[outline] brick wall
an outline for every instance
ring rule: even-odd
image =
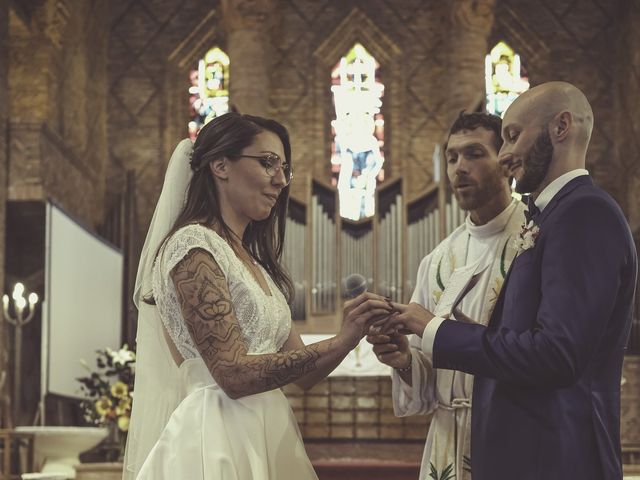
[[[111,3],[108,13],[109,36],[108,51],[108,110],[109,166],[106,177],[111,179],[107,187],[109,196],[123,192],[125,171],[135,171],[137,195],[136,199],[137,227],[136,236],[142,244],[162,185],[164,169],[176,144],[187,136],[189,71],[213,44],[221,40],[211,3],[198,0],[175,1],[171,0],[120,0]]]
[[[615,146],[615,154],[620,160],[620,168],[617,173],[619,179],[618,186],[623,192],[624,198],[623,207],[628,218],[632,229],[636,236],[640,235],[640,110],[637,106],[640,95],[640,51],[637,47],[640,43],[640,30],[636,27],[640,21],[640,0],[631,0],[624,3],[624,8],[620,8],[620,34],[617,45],[616,65],[614,69],[615,78],[612,87],[615,101],[614,106],[617,113],[616,123],[607,127],[614,132],[616,141]]]
[[[274,0],[277,19],[270,23],[271,54],[267,60],[271,73],[269,95],[271,114],[290,128],[297,179],[292,186],[292,195],[305,200],[305,175],[329,179],[330,121],[334,114],[329,90],[331,69],[357,39],[379,60],[386,89],[382,107],[385,115],[387,174],[393,176],[408,171],[407,192],[411,198],[432,182],[432,154],[435,144],[442,141],[454,116],[462,109],[475,109],[483,100],[483,57],[498,40],[505,40],[520,53],[533,85],[550,80],[568,80],[583,89],[593,104],[597,121],[587,162],[596,180],[630,211],[637,211],[635,198],[627,200],[627,178],[621,158],[626,155],[615,148],[616,109],[614,88],[617,77],[610,45],[617,45],[621,32],[618,25],[620,2],[588,1],[582,2],[542,0],[535,4],[522,0],[427,2],[419,0],[347,0],[340,2],[318,2],[314,0]],[[124,170],[135,169],[138,180],[138,223],[143,237],[159,191],[162,172],[174,145],[184,136],[187,117],[187,71],[208,48],[215,45],[225,47],[226,37],[220,26],[220,13],[205,2],[191,0],[179,4],[171,0],[122,0],[111,5],[109,12],[109,171],[109,189],[118,190]],[[638,43],[637,33],[628,27],[625,41]],[[631,86],[635,69],[626,69],[626,85]]]
[[[637,47],[640,43],[640,31],[637,26],[640,21],[640,0],[631,0],[621,3],[618,13],[617,22],[620,29],[620,34],[617,40],[615,56],[616,64],[613,68],[613,77],[611,87],[616,115],[613,122],[604,126],[615,139],[612,152],[618,162],[610,166],[611,174],[616,180],[615,192],[628,219],[636,241],[636,248],[640,248],[640,110],[637,105],[640,94],[640,51]],[[629,450],[627,463],[640,463],[640,355],[640,320],[640,297],[636,294],[635,324],[632,334],[631,345],[636,356],[627,356],[623,373],[626,383],[622,388],[621,432],[624,446]]]
[[[289,385],[283,389],[289,400],[305,440],[333,439],[338,440],[425,440],[430,417],[420,415],[411,417],[399,418],[394,415],[391,394],[391,379],[387,377],[331,377],[322,381],[307,391],[303,391],[294,385]]]
[[[634,463],[640,463],[640,355],[626,356],[623,371],[623,376],[625,382],[621,389],[621,434],[623,450],[627,449],[629,452],[628,456],[634,460]],[[632,463],[630,459],[627,463]]]
[[[532,85],[553,80],[561,80],[573,83],[584,92],[592,105],[595,117],[594,129],[587,157],[587,166],[597,184],[608,190],[622,205],[624,199],[619,183],[620,159],[614,154],[614,128],[616,111],[614,105],[614,93],[612,86],[615,80],[614,63],[614,46],[619,35],[618,14],[619,2],[594,0],[575,2],[568,0],[541,0],[537,2],[522,0],[500,0],[497,5],[491,43],[501,39],[505,40],[521,54],[523,65],[527,68]]]
[[[405,0],[398,2],[376,0],[370,1],[316,2],[312,0],[278,2],[281,20],[273,32],[275,57],[273,63],[270,93],[274,115],[291,130],[295,168],[302,177],[307,174],[329,179],[330,122],[335,116],[330,95],[330,72],[357,39],[376,57],[381,67],[381,80],[386,87],[382,110],[385,116],[386,156],[385,170],[388,176],[396,176],[407,171],[413,172],[407,179],[407,191],[411,197],[431,183],[433,177],[431,157],[435,144],[441,142],[451,120],[461,108],[474,108],[483,80],[483,61],[486,49],[486,38],[491,28],[490,8],[486,23],[467,29],[453,32],[451,26],[456,24],[456,2],[428,2]],[[463,30],[467,39],[464,49],[455,49],[458,36]],[[292,186],[292,193],[300,198],[305,198],[302,183]],[[453,72],[451,54],[461,67]],[[448,81],[455,76],[456,82]]]
[[[9,200],[40,200],[51,196],[67,210],[91,228],[100,222],[103,214],[104,192],[104,173],[106,165],[106,51],[107,31],[104,19],[107,6],[106,0],[46,0],[28,10],[29,14],[19,14],[19,10],[12,9],[10,17],[10,40],[11,44],[9,78],[10,97]]]
[[[4,292],[5,241],[6,231],[6,190],[7,180],[6,175],[8,159],[7,154],[8,98],[8,74],[9,42],[8,34],[9,8],[7,2],[2,2],[0,6],[0,292]],[[0,325],[0,375],[8,367],[4,356],[7,345],[5,322]],[[5,427],[4,420],[0,414],[0,428]],[[4,386],[0,385],[0,393]]]

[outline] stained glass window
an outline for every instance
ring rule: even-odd
[[[503,41],[497,43],[490,53],[485,59],[485,71],[486,93],[487,99],[486,108],[487,112],[498,115],[502,117],[508,106],[523,92],[529,89],[529,82],[526,73],[521,65],[520,56],[513,51],[514,50]]]
[[[189,137],[194,140],[202,127],[212,119],[229,111],[229,57],[217,46],[208,51],[204,57],[198,63],[197,68],[190,71],[189,101],[190,105],[190,120],[188,126]]]
[[[373,56],[360,44],[356,43],[346,55],[342,57],[332,71],[332,92],[336,118],[331,123],[333,140],[331,158],[332,184],[338,188],[340,201],[340,213],[342,217],[356,220],[374,215],[375,209],[375,190],[378,182],[384,180],[384,119],[381,111],[384,86],[381,82],[379,65]]]

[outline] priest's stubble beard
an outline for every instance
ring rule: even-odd
[[[529,151],[525,157],[522,164],[523,173],[521,179],[516,182],[515,191],[521,194],[535,192],[540,186],[547,174],[552,160],[554,150],[548,130],[544,128],[537,137]]]
[[[504,189],[506,180],[503,173],[502,167],[496,164],[496,168],[485,178],[484,182],[478,182],[478,187],[475,191],[467,192],[460,192],[454,189],[454,194],[460,208],[465,211],[473,211],[483,207],[495,197],[500,195]]]

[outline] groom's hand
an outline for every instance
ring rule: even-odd
[[[394,313],[385,319],[375,323],[374,325],[381,328],[381,333],[387,334],[392,333],[412,333],[422,338],[424,330],[430,321],[434,318],[433,314],[417,303],[411,303],[407,305],[391,302],[390,305],[394,308]]]
[[[380,329],[376,327],[371,327],[366,339],[373,346],[372,350],[380,362],[394,368],[403,369],[407,368],[411,363],[411,356],[408,339],[405,335],[399,334],[385,334],[379,333]]]
[[[381,321],[393,312],[393,308],[385,298],[370,292],[365,292],[353,299],[346,301],[343,308],[343,322],[341,330],[338,336],[345,340],[350,349],[355,348],[359,342],[366,334],[371,324],[377,321]]]

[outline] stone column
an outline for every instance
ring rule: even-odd
[[[8,183],[7,179],[8,161],[8,121],[9,107],[8,96],[9,30],[9,11],[8,2],[0,2],[0,294],[4,293],[5,273],[5,247],[6,225],[6,207]],[[8,378],[7,367],[7,349],[5,321],[0,323],[0,405],[6,391],[5,386]],[[1,423],[4,415],[0,415],[0,426],[5,428],[8,426]]]
[[[469,110],[474,109],[478,102],[485,99],[484,70],[484,60],[490,48],[487,44],[494,22],[495,0],[454,0],[451,5],[450,19],[451,25],[450,31],[448,67],[452,80],[449,84],[449,96],[448,107],[450,123],[456,118],[460,110],[465,109]]]
[[[269,97],[271,48],[268,27],[273,15],[272,0],[222,0],[222,23],[227,33],[227,45],[226,50],[230,60],[230,102],[238,112],[263,116],[269,116],[270,112]]]

